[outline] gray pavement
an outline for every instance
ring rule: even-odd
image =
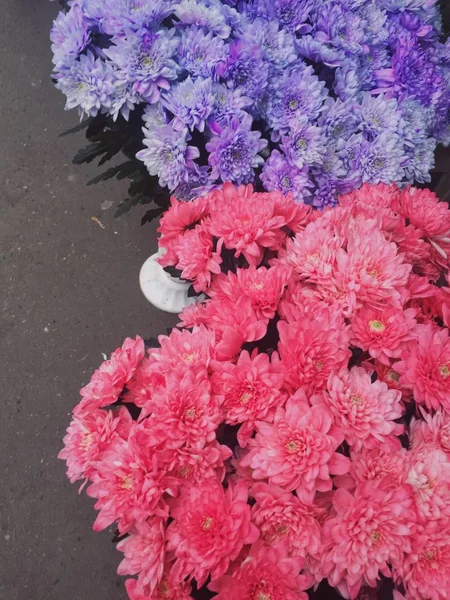
[[[0,373],[2,394],[0,400],[0,600],[122,600],[126,597],[123,582],[115,573],[120,558],[108,532],[94,533],[91,528],[94,519],[93,502],[66,481],[64,464],[56,459],[72,407],[77,403],[79,389],[102,360],[101,352],[109,353],[129,334],[157,335],[176,322],[173,317],[152,309],[140,293],[138,282],[139,267],[156,246],[151,226],[140,227],[140,208],[117,220],[113,218],[113,208],[105,211],[100,207],[105,200],[119,201],[125,191],[118,183],[85,188],[85,182],[99,171],[93,167],[73,167],[70,159],[84,140],[82,135],[59,138],[59,133],[77,123],[77,114],[63,112],[64,100],[50,80],[51,60],[48,32],[59,5],[45,0],[0,0],[0,269]],[[105,229],[91,218],[98,217]]]

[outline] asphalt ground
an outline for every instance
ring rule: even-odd
[[[116,182],[86,188],[85,183],[100,171],[94,166],[73,167],[70,159],[84,142],[83,133],[61,138],[58,134],[77,123],[77,113],[64,111],[64,99],[51,82],[51,54],[48,33],[58,9],[57,3],[46,0],[0,0],[0,382],[0,600],[125,600],[124,580],[115,573],[121,557],[111,542],[111,532],[93,533],[94,503],[66,480],[64,463],[56,459],[79,390],[102,360],[102,353],[112,352],[127,335],[155,336],[176,322],[174,317],[153,309],[141,294],[138,283],[139,268],[156,248],[153,226],[140,226],[141,209],[114,220],[113,211],[126,189]]]

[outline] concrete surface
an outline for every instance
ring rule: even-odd
[[[123,600],[126,596],[122,580],[115,572],[120,558],[108,532],[94,533],[91,528],[94,519],[93,502],[66,481],[64,463],[56,459],[72,407],[77,403],[78,391],[101,361],[101,352],[110,353],[129,334],[155,335],[174,323],[175,318],[152,309],[139,292],[138,275],[141,264],[154,249],[150,226],[140,227],[140,209],[115,221],[112,209],[103,212],[100,205],[106,200],[119,201],[124,191],[117,183],[86,188],[85,182],[99,171],[94,167],[73,167],[70,159],[84,140],[81,135],[58,138],[59,133],[77,123],[77,114],[63,112],[64,100],[50,80],[51,60],[48,32],[59,5],[47,0],[0,0],[0,198],[0,321],[1,388],[0,409],[0,600]],[[98,216],[105,228],[90,219]]]

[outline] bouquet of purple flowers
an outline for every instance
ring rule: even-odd
[[[152,176],[178,198],[188,200],[228,181],[238,184],[253,183],[257,189],[291,191],[295,200],[322,207],[336,204],[337,195],[349,192],[364,183],[429,181],[437,143],[450,144],[450,42],[443,39],[440,12],[435,0],[171,0],[72,0],[56,19],[51,34],[57,88],[67,96],[67,109],[78,108],[80,115],[122,123],[138,118],[142,130],[136,154]]]

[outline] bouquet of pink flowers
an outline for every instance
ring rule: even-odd
[[[70,481],[83,481],[99,512],[93,529],[117,525],[120,551],[125,554],[117,573],[132,576],[125,582],[130,600],[170,600],[209,598],[220,600],[301,600],[330,597],[332,587],[346,599],[376,597],[381,593],[409,600],[439,600],[450,597],[450,282],[450,210],[427,190],[368,184],[340,199],[340,207],[323,213],[313,212],[278,193],[256,193],[249,187],[227,186],[191,203],[173,203],[161,221],[163,263],[176,269],[208,298],[182,311],[180,326],[147,350],[142,338],[129,339],[96,371],[82,392],[59,457],[66,459]]]

